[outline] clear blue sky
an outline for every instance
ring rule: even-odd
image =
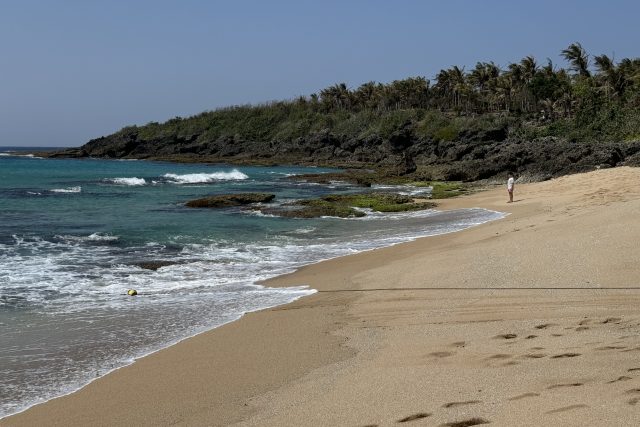
[[[108,134],[126,125],[166,120],[175,116],[186,116],[228,105],[254,103],[309,94],[340,81],[354,88],[367,81],[387,82],[411,76],[425,76],[431,80],[440,69],[454,65],[471,67],[478,61],[492,60],[503,67],[532,54],[543,64],[548,56],[556,63],[561,64],[560,51],[574,41],[580,41],[589,53],[614,55],[617,59],[640,56],[639,1],[508,1],[330,0],[126,1],[64,1],[0,0],[0,145],[78,146],[95,137]]]

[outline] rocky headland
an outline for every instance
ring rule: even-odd
[[[379,136],[362,139],[356,139],[329,132],[323,132],[294,140],[274,141],[255,141],[231,137],[208,141],[202,135],[194,134],[187,138],[175,136],[149,140],[142,138],[138,130],[133,129],[93,140],[79,148],[44,154],[50,157],[67,157],[128,158],[190,162],[276,165],[283,164],[316,165],[374,170],[379,177],[405,176],[423,180],[470,181],[504,177],[508,170],[530,181],[540,181],[563,175],[625,165],[634,166],[640,165],[640,142],[576,142],[554,137],[545,137],[527,141],[508,137],[508,129],[465,133],[454,141],[428,139],[417,137],[408,128],[385,139]],[[371,183],[359,173],[353,176],[352,181],[366,186]]]

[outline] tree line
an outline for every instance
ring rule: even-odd
[[[604,102],[630,102],[637,106],[640,81],[640,59],[625,58],[618,62],[604,54],[591,57],[579,43],[573,43],[561,52],[568,65],[568,69],[555,66],[550,59],[541,65],[533,56],[527,56],[503,69],[493,62],[479,62],[469,71],[457,66],[440,70],[433,83],[424,77],[416,77],[394,81],[388,84],[368,82],[351,91],[345,83],[339,83],[299,101],[321,106],[325,111],[344,109],[355,111],[370,109],[382,110],[420,108],[455,112],[463,114],[480,114],[500,112],[513,113],[542,113],[551,120],[560,117],[568,117],[575,113],[589,98],[598,97]]]
[[[542,63],[532,56],[527,56],[503,68],[492,62],[478,62],[473,69],[456,66],[440,70],[433,80],[419,76],[393,81],[387,84],[370,81],[354,89],[343,83],[338,83],[308,96],[258,105],[233,106],[207,112],[188,118],[176,117],[163,124],[151,123],[141,127],[127,127],[120,132],[136,132],[139,139],[150,140],[180,137],[204,143],[223,137],[261,141],[295,140],[319,132],[329,131],[347,138],[361,139],[376,135],[384,138],[394,131],[409,124],[417,137],[454,140],[466,129],[500,126],[509,126],[510,135],[527,139],[543,136],[556,136],[574,140],[613,140],[640,139],[640,58],[616,60],[604,54],[592,56],[576,41],[560,52],[566,62],[565,67],[558,66],[549,59]]]

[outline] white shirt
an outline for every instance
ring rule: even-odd
[[[508,191],[511,191],[513,188],[514,182],[514,178],[512,177],[510,177],[507,182],[507,187]]]

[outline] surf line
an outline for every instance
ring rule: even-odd
[[[316,290],[319,293],[356,292],[398,291],[428,291],[433,290],[437,291],[448,290],[461,290],[484,291],[515,290],[593,290],[597,291],[618,290],[640,290],[640,286],[638,287],[604,287],[600,288],[588,287],[413,287],[391,288],[379,288],[357,289]]]

